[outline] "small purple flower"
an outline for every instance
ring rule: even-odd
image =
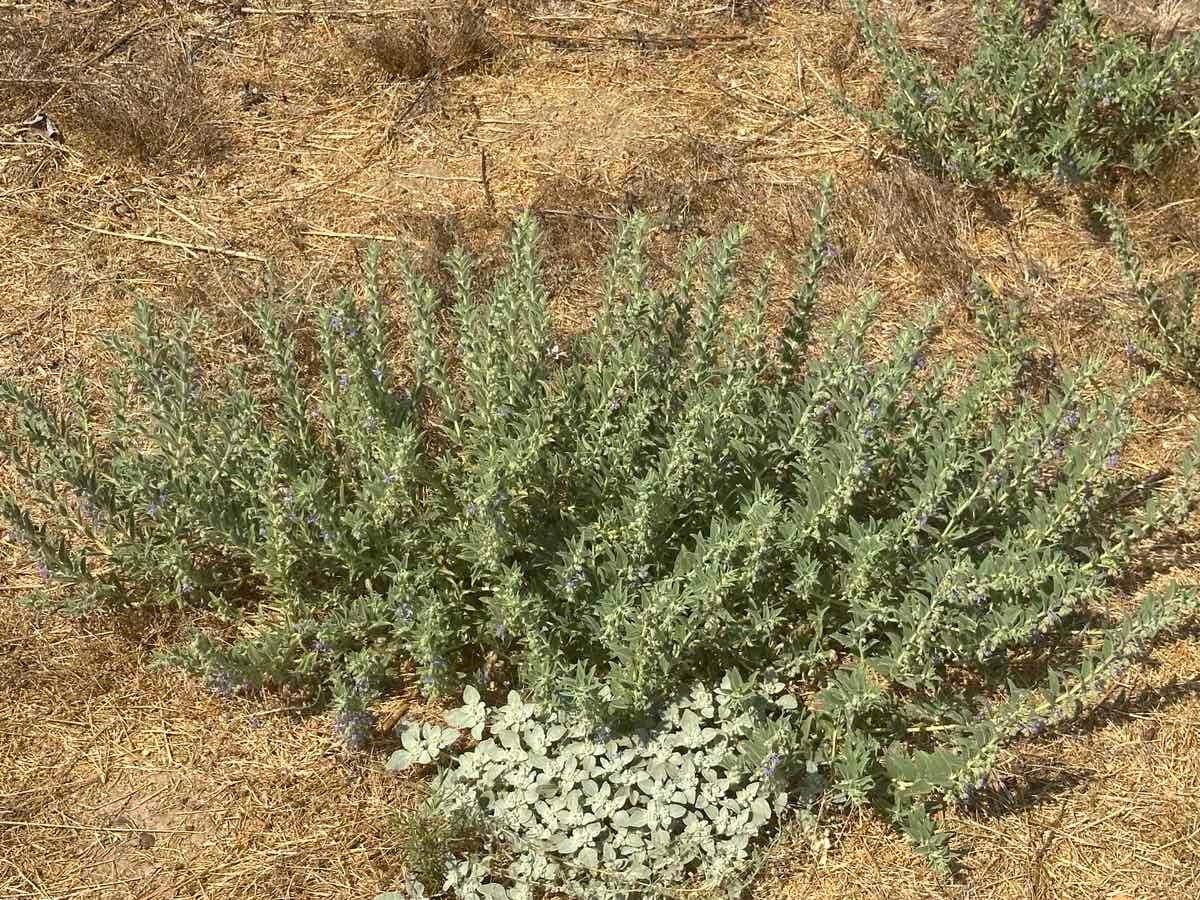
[[[50,579],[50,573],[48,568],[45,563],[39,561],[36,570],[39,577],[44,583],[48,583]]]
[[[917,370],[924,370],[927,365],[926,357],[923,352],[919,352],[914,355],[912,362],[913,368]]]
[[[864,461],[861,465],[860,471],[862,475],[866,476],[871,474],[873,470],[872,462],[868,461]]]
[[[402,624],[407,625],[411,623],[413,619],[413,611],[411,606],[407,602],[401,601],[396,604],[394,609],[396,617]]]
[[[863,431],[862,436],[862,440],[865,442],[870,442],[874,437],[875,433],[873,428],[868,427]]]
[[[335,315],[331,317],[329,322],[331,330],[336,333],[340,333],[343,328],[343,321],[340,315]]]
[[[496,638],[500,640],[504,640],[507,634],[507,630],[503,621],[497,621],[494,626],[494,633]]]
[[[190,580],[185,577],[181,582],[178,588],[179,593],[184,599],[188,598],[193,594],[194,586]]]
[[[585,570],[580,568],[567,579],[564,583],[564,589],[570,594],[587,583],[587,579]]]
[[[1068,152],[1057,162],[1056,167],[1057,176],[1060,183],[1069,183],[1078,181],[1081,174],[1077,164],[1069,152]]]
[[[242,687],[230,672],[222,668],[209,673],[206,680],[209,690],[223,698],[231,698],[237,694]]]
[[[1114,451],[1107,456],[1105,462],[1106,467],[1110,469],[1118,468],[1120,464],[1120,457],[1119,453]]]
[[[878,400],[871,400],[867,406],[867,410],[870,417],[874,418],[878,416],[882,407]]]
[[[317,525],[319,521],[317,515],[314,513],[309,513],[306,517],[305,521],[309,525],[313,526]]]
[[[359,333],[359,328],[357,324],[351,323],[346,329],[346,335],[351,338],[357,337]]]
[[[166,498],[164,493],[160,491],[156,499],[151,501],[147,508],[147,514],[153,517],[158,514],[166,503]]]
[[[344,389],[348,387],[349,383],[349,376],[344,373],[338,376],[338,383],[340,387]]]
[[[827,259],[832,259],[836,258],[840,255],[840,251],[834,244],[827,242],[822,248],[822,255]]]
[[[622,407],[624,403],[623,399],[617,395],[609,401],[609,409],[614,412],[619,411]]]
[[[776,773],[782,761],[782,756],[776,752],[769,755],[764,762],[762,768],[762,773],[763,777],[768,779],[773,777]]]
[[[492,667],[490,663],[486,662],[476,673],[475,678],[477,683],[480,687],[485,689],[490,685],[492,674]]]
[[[464,511],[467,516],[473,518],[479,513],[479,505],[474,501],[467,502],[467,504]]]
[[[1067,414],[1064,419],[1064,424],[1069,428],[1074,428],[1079,424],[1080,418],[1077,411],[1073,410]]]
[[[354,750],[360,749],[368,743],[372,734],[375,722],[375,715],[368,710],[348,710],[341,713],[335,720],[333,729],[335,736],[348,748]]]
[[[440,676],[444,675],[448,668],[448,664],[447,660],[441,657],[435,657],[430,663],[430,671],[423,675],[421,680],[428,686],[433,686],[437,681]]]
[[[396,481],[394,474],[390,472],[388,472],[383,475],[382,481],[385,486],[390,486]]]
[[[314,645],[314,649],[319,655],[324,656],[330,655],[333,651],[333,646],[323,639],[318,639]]]

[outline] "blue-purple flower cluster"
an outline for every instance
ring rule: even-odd
[[[588,583],[587,573],[583,568],[579,568],[570,576],[564,581],[563,588],[567,593],[573,593]]]
[[[252,692],[254,688],[253,684],[246,679],[237,677],[234,673],[224,668],[218,668],[207,673],[206,684],[209,690],[216,695],[226,699],[241,695],[246,695]]]
[[[348,749],[359,750],[366,746],[369,742],[372,736],[376,719],[375,714],[368,710],[358,709],[342,711],[335,719],[333,727],[334,734]]]
[[[769,779],[774,777],[783,761],[782,755],[777,752],[773,752],[764,760],[761,771],[764,778]]]

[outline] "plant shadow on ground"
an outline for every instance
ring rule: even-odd
[[[1043,807],[1088,782],[1098,774],[1096,769],[1067,762],[1051,745],[1038,760],[1018,757],[1003,776],[979,794],[971,809],[971,813],[990,817],[1007,815]],[[1200,678],[1175,678],[1163,685],[1147,686],[1126,693],[1123,688],[1115,699],[1101,704],[1076,721],[1058,729],[1059,739],[1078,741],[1111,727],[1125,724],[1151,712],[1159,712],[1200,697]],[[1139,734],[1143,741],[1153,741],[1158,727],[1151,723]],[[1179,637],[1187,634],[1193,639],[1200,635],[1200,628],[1179,632]],[[1154,661],[1148,661],[1149,668],[1156,668]]]

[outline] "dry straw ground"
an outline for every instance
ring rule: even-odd
[[[134,294],[207,310],[231,338],[244,332],[243,304],[268,285],[303,299],[353,278],[365,238],[411,247],[431,263],[457,238],[479,245],[501,236],[515,209],[533,206],[545,222],[557,309],[566,327],[586,320],[594,298],[586,286],[617,217],[636,206],[658,217],[664,253],[682,233],[712,233],[735,218],[753,225],[753,253],[788,246],[805,233],[816,175],[837,176],[839,258],[824,313],[870,286],[885,292],[885,326],[934,298],[948,302],[946,348],[971,353],[962,290],[972,269],[1024,302],[1048,352],[1066,361],[1098,351],[1120,372],[1128,302],[1111,249],[1091,231],[1083,202],[1050,186],[970,194],[913,173],[829,103],[827,86],[870,104],[880,89],[842,2],[827,0],[499,0],[490,7],[410,1],[164,0],[0,4],[0,373],[34,381],[53,399],[70,371],[105,372],[95,337],[121,324]],[[37,579],[12,546],[0,546],[0,897],[365,897],[400,880],[393,815],[419,798],[420,786],[381,776],[382,749],[348,758],[335,750],[324,720],[295,720],[274,702],[219,704],[177,673],[148,670],[147,657],[179,623],[72,623],[26,611],[16,601]],[[956,817],[969,868],[963,883],[941,883],[888,831],[868,818],[838,826],[828,853],[787,832],[771,850],[754,894],[764,898],[1200,898],[1200,637],[1180,634],[1116,692],[1103,712],[1068,734],[1018,749],[1006,766],[1009,786],[987,813]],[[1156,272],[1168,274],[1199,267],[1200,169],[1193,154],[1151,179],[1124,180],[1115,189]],[[1148,470],[1175,456],[1197,424],[1195,391],[1162,382],[1141,409],[1147,429],[1126,464]],[[967,45],[963,3],[890,2],[906,36],[951,64]],[[1200,22],[1193,2],[1108,4],[1127,27],[1160,34]],[[1195,541],[1150,551],[1151,564],[1185,566]]]

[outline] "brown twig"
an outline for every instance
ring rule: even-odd
[[[0,820],[0,826],[87,831],[107,833],[128,833],[137,834],[141,833],[162,834],[203,834],[199,831],[184,829],[127,828],[59,823],[13,820]]]
[[[628,34],[612,34],[591,36],[519,31],[500,32],[503,36],[524,40],[547,42],[565,49],[582,49],[602,46],[609,43],[631,43],[653,49],[669,48],[696,49],[706,44],[737,42],[746,40],[745,34],[700,33],[680,36],[636,31]]]
[[[158,236],[119,232],[98,228],[75,222],[66,222],[67,226],[73,228],[97,234],[139,242],[156,244],[194,252],[212,253],[267,264],[268,260],[264,257],[251,253],[207,245],[188,243]]]
[[[95,65],[105,60],[139,34],[168,21],[166,17],[142,22],[125,32],[118,38],[85,62],[85,66]]]

